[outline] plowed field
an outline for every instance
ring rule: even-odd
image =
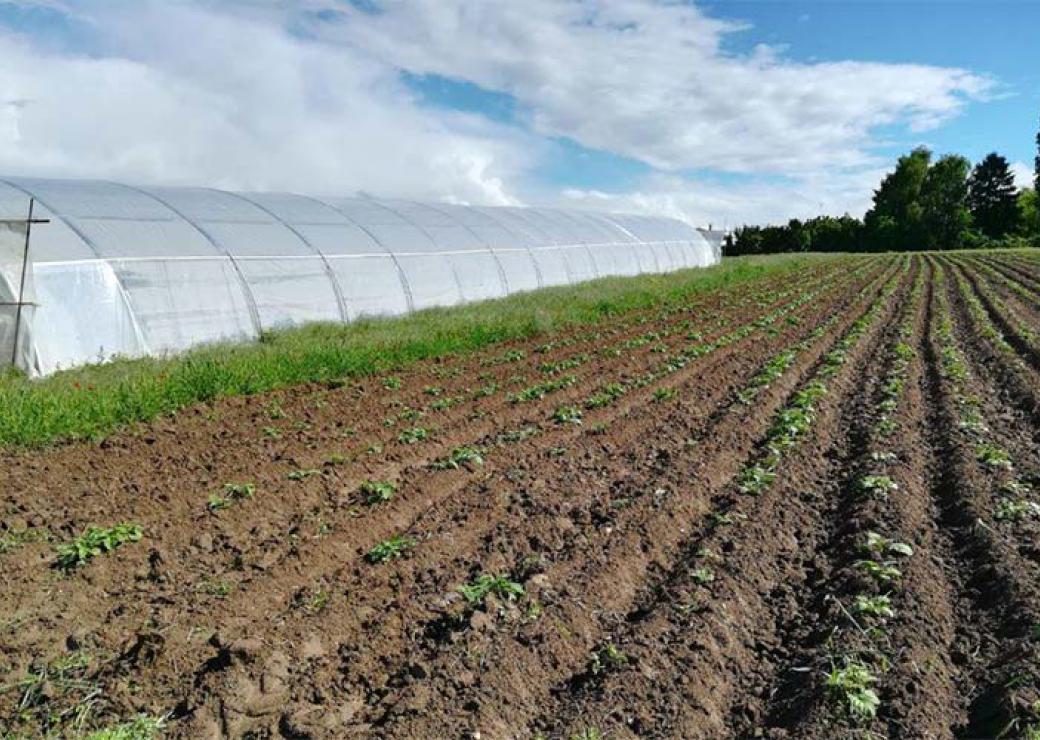
[[[797,275],[750,281],[663,311],[628,314],[612,322],[417,365],[394,375],[316,385],[200,405],[97,442],[3,453],[0,522],[0,737],[74,736],[142,717],[163,720],[162,736],[190,738],[407,738],[1038,737],[1040,723],[1040,259],[1024,253],[835,257]],[[131,525],[95,546],[66,549],[89,528]]]

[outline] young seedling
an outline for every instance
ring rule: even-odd
[[[232,584],[224,579],[219,581],[207,579],[200,583],[196,590],[220,598],[224,598],[230,594],[232,590]]]
[[[859,479],[856,483],[856,489],[861,492],[882,497],[886,497],[891,492],[898,490],[899,485],[888,476],[884,475],[868,475]]]
[[[879,583],[888,583],[900,579],[902,574],[899,569],[887,562],[878,562],[871,560],[856,561],[855,566]]]
[[[503,433],[498,436],[498,442],[502,444],[519,442],[538,434],[540,430],[536,427],[525,427],[520,429],[508,431]]]
[[[572,406],[562,406],[557,408],[552,418],[558,423],[566,423],[581,424],[582,415],[582,411],[576,407]]]
[[[483,574],[470,584],[459,587],[461,593],[471,605],[480,605],[489,594],[511,601],[525,593],[524,589],[521,584],[511,581],[507,575],[503,574],[495,575]]]
[[[1031,485],[1027,483],[1017,480],[1004,483],[1000,488],[1001,492],[1008,495],[1019,496],[1024,496],[1030,494],[1033,490]]]
[[[653,400],[656,402],[662,402],[674,399],[677,395],[677,390],[670,388],[659,388],[653,392]]]
[[[714,581],[715,579],[715,575],[711,568],[705,567],[700,567],[691,571],[691,577],[696,584],[701,585],[705,585]]]
[[[0,555],[12,550],[16,549],[29,543],[44,540],[48,540],[50,537],[48,530],[30,527],[25,529],[10,531],[4,536],[0,538]]]
[[[587,409],[601,408],[610,405],[626,393],[625,387],[619,383],[611,383],[604,386],[600,392],[586,399],[584,404]]]
[[[1018,521],[1030,518],[1040,518],[1040,504],[1024,499],[1018,500],[1005,500],[1000,503],[994,516],[997,520]]]
[[[598,728],[592,727],[587,727],[570,736],[567,740],[604,740],[604,735]]]
[[[403,431],[398,436],[398,441],[404,444],[414,444],[426,440],[429,436],[428,430],[422,427],[414,427]]]
[[[396,390],[402,388],[402,383],[399,377],[393,376],[389,376],[383,379],[383,387],[388,390]]]
[[[739,512],[729,513],[719,513],[717,512],[712,514],[712,521],[718,526],[730,526],[742,521],[747,521],[747,515]]]
[[[300,481],[308,479],[308,478],[320,475],[322,471],[318,469],[301,469],[290,472],[287,476],[287,479],[294,481]]]
[[[316,614],[324,610],[328,604],[331,597],[330,592],[324,588],[319,588],[312,596],[304,601],[302,605],[305,610],[313,614]]]
[[[410,549],[416,545],[416,541],[410,538],[402,536],[396,536],[379,543],[375,546],[367,553],[366,558],[370,563],[375,564],[383,563],[401,557],[406,550]]]
[[[627,655],[612,643],[607,643],[605,646],[593,652],[590,660],[589,671],[593,676],[599,676],[608,670],[620,668],[627,664],[629,659]]]
[[[87,528],[83,534],[69,543],[63,544],[57,548],[58,554],[57,564],[61,569],[69,571],[86,564],[98,555],[111,552],[124,544],[141,540],[143,535],[141,525],[129,523],[121,523],[109,528],[92,526]]]
[[[287,414],[279,403],[273,403],[268,408],[268,415],[273,420],[278,420],[287,418]]]
[[[894,420],[888,417],[884,417],[875,424],[875,431],[879,436],[886,437],[891,436],[898,428],[898,423]]]
[[[437,460],[431,463],[431,467],[435,469],[458,469],[464,466],[469,467],[478,467],[484,465],[483,449],[476,447],[464,446],[454,448],[447,457]]]
[[[256,490],[254,483],[224,483],[224,491],[226,498],[232,501],[239,501],[253,498]]]
[[[152,717],[145,715],[141,715],[130,721],[110,726],[90,733],[84,736],[84,740],[151,740],[158,737],[166,725],[167,717]]]
[[[359,490],[365,497],[365,502],[370,505],[373,505],[390,501],[395,494],[397,489],[396,485],[390,482],[367,480],[361,484]]]
[[[913,555],[913,550],[910,545],[885,538],[878,534],[873,532],[868,532],[866,541],[862,548],[867,555],[882,556],[888,554],[909,557]]]
[[[231,501],[223,497],[216,494],[211,494],[207,501],[207,509],[212,512],[216,512],[231,507]]]
[[[744,469],[738,478],[738,489],[741,493],[748,494],[757,495],[761,493],[772,484],[776,477],[776,473],[760,465],[757,464]]]
[[[889,596],[885,595],[869,596],[871,595],[857,595],[853,603],[853,609],[856,614],[882,619],[894,618],[895,613],[891,605],[891,600]]]
[[[862,721],[875,718],[881,700],[872,686],[878,681],[867,665],[857,661],[850,661],[842,668],[835,668],[827,675],[826,688],[833,699],[843,704],[854,719]]]
[[[976,446],[975,452],[978,460],[988,467],[1010,469],[1012,465],[1009,453],[1000,447],[986,443]]]

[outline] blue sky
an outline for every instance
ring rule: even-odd
[[[978,159],[994,149],[1009,157],[1023,177],[1032,166],[1040,107],[1039,2],[881,2],[593,0],[405,0],[0,0],[0,170],[14,174],[113,178],[311,192],[365,192],[460,202],[539,203],[663,213],[702,223],[770,222],[828,212],[863,212],[872,189],[898,154],[920,144]]]
[[[735,2],[707,2],[702,5],[714,14],[748,20],[755,27],[748,34],[734,39],[733,49],[744,50],[754,43],[786,44],[789,57],[804,61],[855,59],[898,63],[909,62],[962,68],[994,76],[1000,85],[993,100],[969,107],[964,114],[923,138],[940,152],[958,152],[976,161],[995,149],[1012,160],[1032,162],[1040,113],[1040,3],[1032,0],[953,0],[949,2],[901,0],[788,2],[743,0]]]

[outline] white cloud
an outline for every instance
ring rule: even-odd
[[[795,63],[780,48],[761,46],[744,55],[728,52],[724,42],[746,26],[713,18],[689,3],[670,0],[413,0],[385,3],[379,13],[365,13],[344,0],[19,0],[21,4],[66,13],[75,32],[63,47],[57,33],[43,36],[0,31],[0,173],[77,176],[323,193],[363,190],[377,194],[489,203],[549,201],[680,215],[698,223],[779,220],[825,212],[862,211],[879,176],[875,131],[901,125],[918,132],[939,125],[991,90],[992,80],[963,70],[916,65],[851,62]],[[628,194],[560,190],[539,179],[539,167],[552,150],[545,137],[561,137],[650,164],[656,170]],[[524,125],[499,125],[482,116],[426,107],[401,80],[401,71],[447,76],[516,98]],[[748,180],[707,181],[683,174],[699,167],[755,176]]]
[[[367,13],[348,5],[328,4],[343,11],[339,23],[314,23],[315,32],[366,50],[377,58],[410,71],[469,80],[488,89],[510,93],[528,108],[533,129],[545,135],[570,137],[586,146],[632,157],[665,171],[707,167],[735,172],[788,174],[871,163],[872,132],[879,126],[904,124],[916,132],[931,129],[959,113],[968,100],[984,97],[994,84],[989,79],[963,70],[922,65],[851,62],[797,63],[784,58],[779,49],[761,46],[748,55],[724,52],[724,40],[745,27],[711,17],[691,4],[650,0],[580,0],[573,2],[543,0],[412,0],[383,4],[381,13]]]
[[[1010,167],[1015,179],[1016,186],[1021,189],[1030,188],[1034,187],[1034,169],[1023,162],[1017,161],[1010,164]]]
[[[646,179],[632,192],[614,193],[591,190],[568,190],[563,193],[567,205],[595,209],[640,212],[679,218],[699,226],[730,228],[747,223],[783,223],[792,218],[806,219],[825,214],[839,215],[846,212],[859,216],[869,207],[873,189],[884,174],[882,169],[865,168],[861,170],[766,182],[755,181],[723,184],[688,179],[672,175],[656,175]]]
[[[263,189],[292,189],[319,193],[363,190],[407,196],[504,203],[517,201],[508,184],[529,166],[531,145],[523,134],[474,116],[421,108],[399,81],[397,70],[351,50],[300,40],[270,21],[232,16],[184,3],[100,3],[76,17],[101,53],[77,54],[47,50],[30,38],[0,33],[0,172],[58,176],[95,176],[144,181],[179,182]]]

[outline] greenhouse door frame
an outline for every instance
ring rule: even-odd
[[[50,223],[49,219],[40,219],[34,218],[35,204],[35,198],[30,198],[27,219],[6,219],[3,223],[12,224],[25,224],[25,236],[17,297],[14,304],[16,308],[11,360],[11,366],[17,366],[23,308],[26,304],[24,295],[29,266],[29,255],[32,225]]]

